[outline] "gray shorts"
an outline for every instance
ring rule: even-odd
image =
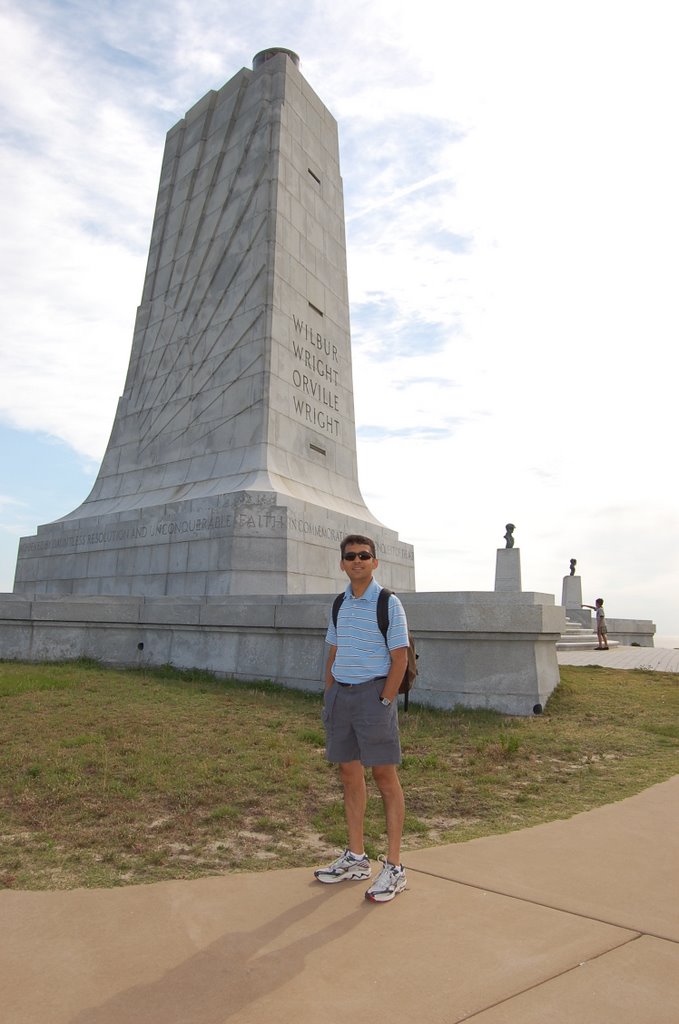
[[[379,678],[359,685],[343,686],[335,682],[325,691],[322,716],[326,734],[326,759],[334,763],[346,763],[358,760],[366,767],[401,764],[401,753],[399,733],[397,701],[385,708],[378,699],[383,690],[384,678]]]

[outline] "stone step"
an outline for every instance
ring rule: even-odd
[[[556,650],[579,650],[596,649],[598,645],[596,635],[573,637],[564,634],[556,644]],[[609,639],[608,644],[609,648],[620,646],[620,642],[615,640]]]
[[[583,626],[581,622],[574,621],[566,617],[567,624],[565,629],[556,645],[557,650],[563,651],[574,650],[593,650],[598,648],[598,640],[596,632],[591,626]],[[620,645],[620,641],[608,640],[609,649]]]

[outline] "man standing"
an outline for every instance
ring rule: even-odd
[[[339,765],[348,833],[348,845],[343,854],[327,867],[315,871],[315,878],[322,883],[367,879],[371,874],[370,862],[364,850],[364,821],[367,802],[365,767],[370,767],[381,795],[385,812],[388,846],[383,868],[364,896],[374,902],[389,902],[406,887],[406,876],[400,860],[400,847],[405,813],[404,798],[397,770],[401,760],[397,707],[397,694],[407,666],[408,632],[404,609],[396,595],[389,596],[389,621],[386,642],[377,622],[377,600],[381,587],[372,576],[378,565],[374,541],[366,536],[350,535],[342,541],[340,566],[350,579],[334,625],[331,614],[326,637],[330,649],[326,670],[323,716],[326,733],[326,758]]]

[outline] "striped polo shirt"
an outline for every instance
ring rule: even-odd
[[[386,644],[377,622],[377,598],[382,587],[373,579],[362,596],[354,598],[350,584],[346,587],[344,600],[339,607],[337,629],[332,620],[332,608],[325,642],[338,648],[331,672],[336,681],[348,684],[361,684],[373,678],[387,675],[391,664],[389,651],[408,646],[408,632],[405,612],[399,598],[392,594],[389,599],[389,624]]]

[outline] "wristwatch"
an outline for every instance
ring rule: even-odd
[[[377,699],[379,699],[381,704],[387,707],[391,706],[391,700],[388,699],[383,696],[381,696]]]

